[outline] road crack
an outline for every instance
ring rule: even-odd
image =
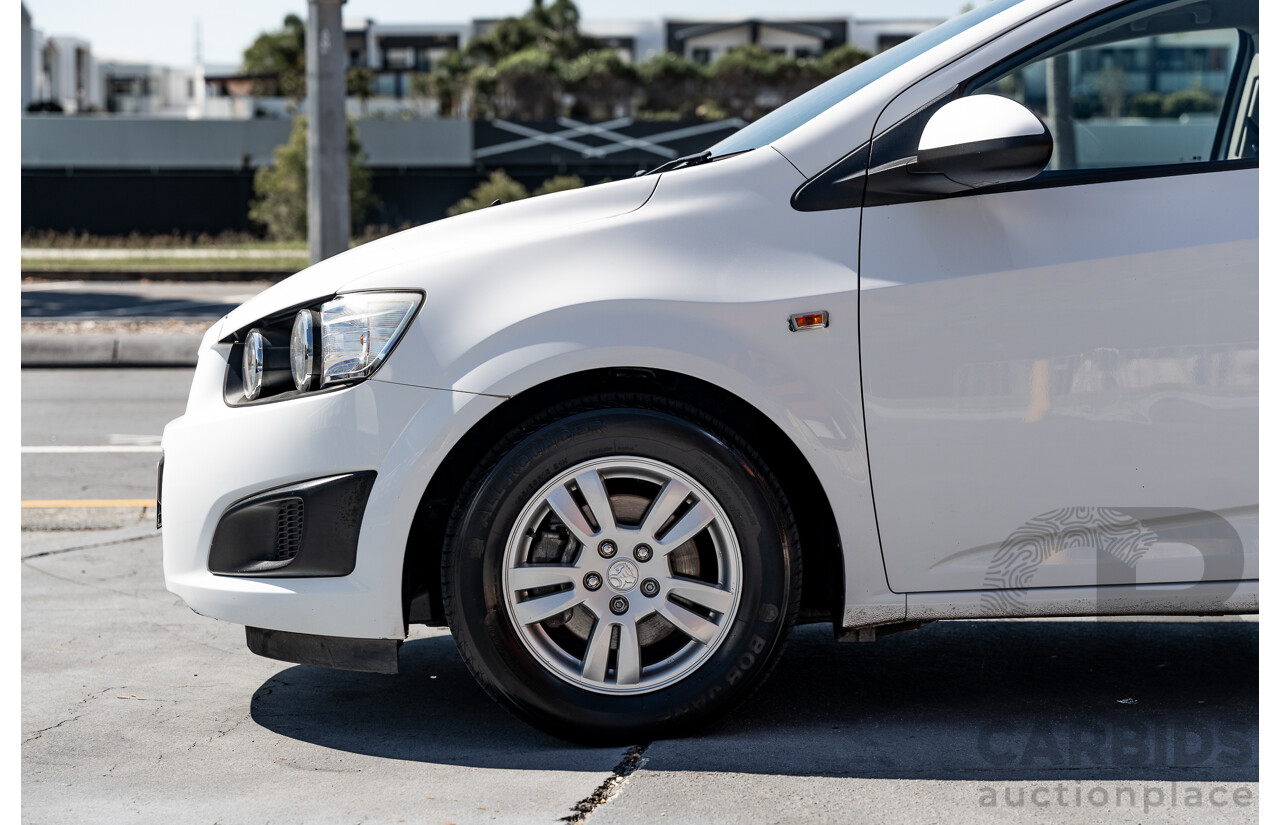
[[[613,768],[612,773],[587,797],[575,804],[568,816],[562,817],[560,821],[574,825],[585,822],[589,815],[616,795],[632,774],[644,766],[648,761],[644,756],[650,743],[644,743],[630,748],[625,752],[622,760]]]

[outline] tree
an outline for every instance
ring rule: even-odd
[[[295,14],[290,14],[285,17],[281,30],[261,33],[244,52],[240,71],[245,74],[256,75],[272,75],[276,77],[275,92],[300,101],[306,94],[305,22]],[[255,94],[265,94],[271,91],[266,83],[255,83]]]
[[[469,41],[464,57],[474,66],[469,75],[470,86],[481,114],[529,119],[545,119],[558,115],[569,63],[599,47],[599,42],[579,31],[580,14],[572,0],[555,0],[549,4],[535,0],[532,7],[523,16],[506,18],[495,24],[488,32]]]
[[[500,60],[493,67],[481,72],[477,86],[478,93],[483,89],[494,113],[497,117],[544,120],[553,118],[560,114],[560,101],[563,93],[562,64],[549,52],[536,47],[523,50]]]
[[[354,67],[347,70],[345,78],[345,93],[349,96],[356,96],[361,102],[362,115],[367,116],[368,112],[367,102],[374,95],[376,74],[368,67]]]
[[[531,196],[524,185],[513,179],[502,170],[497,170],[473,189],[468,195],[448,209],[447,216],[453,216],[489,207],[496,201],[507,203],[532,197],[580,188],[584,185],[583,179],[575,175],[553,177],[543,181]]]
[[[305,117],[296,117],[287,143],[274,149],[272,165],[258,168],[254,178],[254,198],[249,214],[251,220],[264,226],[269,237],[275,240],[301,240],[307,238],[307,133]],[[372,190],[372,180],[354,122],[347,119],[347,141],[350,211],[353,233],[363,222],[369,211],[377,207],[378,201]]]
[[[679,118],[691,117],[704,96],[707,83],[707,71],[703,66],[676,53],[664,51],[649,58],[638,66],[638,73],[643,95],[639,107],[641,112],[651,114],[671,114]]]
[[[593,119],[604,120],[615,116],[615,109],[620,105],[624,106],[629,112],[639,79],[634,67],[613,50],[587,52],[567,64],[563,71],[568,91],[576,97],[575,109],[581,109],[581,114]]]
[[[523,199],[529,196],[527,190],[523,185],[506,174],[503,170],[499,169],[490,174],[488,178],[473,188],[469,194],[446,211],[449,217],[489,207],[497,200],[505,203]]]
[[[461,115],[463,98],[471,86],[471,74],[476,66],[475,61],[463,51],[451,51],[436,61],[429,76],[430,84],[429,95],[437,101],[439,115],[443,117],[455,117]]]
[[[822,54],[817,60],[819,72],[825,78],[833,77],[871,58],[871,53],[861,48],[848,44],[836,47]]]
[[[531,197],[582,188],[584,184],[582,178],[576,175],[558,175],[543,181],[532,193]]]
[[[758,46],[745,45],[731,48],[718,58],[710,67],[711,95],[720,108],[729,115],[750,120],[780,104],[781,100],[774,85],[780,80],[783,67],[783,58]]]

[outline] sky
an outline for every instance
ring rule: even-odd
[[[205,63],[238,63],[242,53],[259,32],[278,28],[286,13],[306,14],[306,0],[129,0],[124,4],[95,0],[24,0],[35,27],[47,35],[73,35],[89,41],[96,56],[133,59],[168,65],[188,65],[195,61],[196,28],[199,23]],[[577,0],[581,14],[588,19],[654,19],[664,17],[759,17],[851,16],[857,18],[898,17],[951,17],[959,11],[965,0],[773,0],[651,0],[641,3],[618,0]],[[531,0],[475,0],[465,3],[430,0],[348,0],[343,9],[344,19],[370,18],[383,23],[463,23],[473,18],[518,15],[531,7]]]

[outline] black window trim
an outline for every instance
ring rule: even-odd
[[[1153,164],[1074,170],[1048,170],[1028,181],[965,191],[939,197],[962,197],[1001,192],[1022,191],[1099,183],[1127,181],[1241,169],[1258,168],[1258,159],[1218,159],[1220,136],[1227,120],[1226,114],[1229,106],[1236,102],[1242,88],[1247,46],[1249,60],[1252,55],[1252,40],[1243,32],[1238,30],[1240,38],[1235,62],[1219,116],[1210,160],[1171,164]],[[976,89],[1003,75],[1013,66],[1026,64],[1058,43],[1072,39],[1082,28],[1096,24],[1099,18],[1114,16],[1120,17],[1130,13],[1129,3],[1121,3],[1101,11],[1047,36],[996,63],[962,83],[957,97],[969,96]]]
[[[791,199],[792,207],[803,212],[859,207],[863,208],[1073,186],[1251,169],[1259,168],[1259,158],[1217,160],[1218,138],[1215,133],[1214,160],[1174,164],[1158,164],[1078,170],[1049,170],[1027,181],[943,194],[902,195],[876,192],[876,178],[872,170],[907,162],[911,157],[885,160],[875,156],[876,144],[894,131],[911,131],[910,123],[917,118],[927,118],[943,102],[959,98],[996,77],[1009,66],[1048,49],[1056,42],[1069,38],[1083,26],[1095,24],[1099,18],[1123,12],[1129,2],[1118,2],[1045,36],[999,60],[888,127],[879,130],[879,115],[873,127],[873,137],[798,187]],[[1222,130],[1228,103],[1243,92],[1243,70],[1253,53],[1251,39],[1241,31],[1241,42],[1217,129]],[[847,186],[859,177],[854,165],[863,165],[861,195],[833,191],[833,184],[843,183]],[[894,100],[927,79],[933,74],[920,79],[894,96]],[[996,39],[983,44],[979,48],[991,45]]]

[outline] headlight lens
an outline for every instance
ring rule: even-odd
[[[316,347],[315,322],[318,312],[304,309],[297,313],[291,335],[290,348],[290,363],[293,380],[297,390],[306,391],[318,383],[318,363]]]
[[[293,311],[264,317],[243,335],[241,373],[233,382],[234,368],[227,372],[227,402],[234,406],[242,403],[275,401],[363,380],[373,374],[391,353],[426,297],[421,291],[390,291],[352,292]]]
[[[339,296],[320,307],[320,345],[321,379],[323,385],[367,377],[378,368],[399,339],[422,299],[421,293],[405,292],[361,292]]]
[[[263,382],[264,338],[259,330],[253,328],[246,338],[243,350],[243,366],[242,371],[244,396],[248,400],[255,400],[261,393]]]

